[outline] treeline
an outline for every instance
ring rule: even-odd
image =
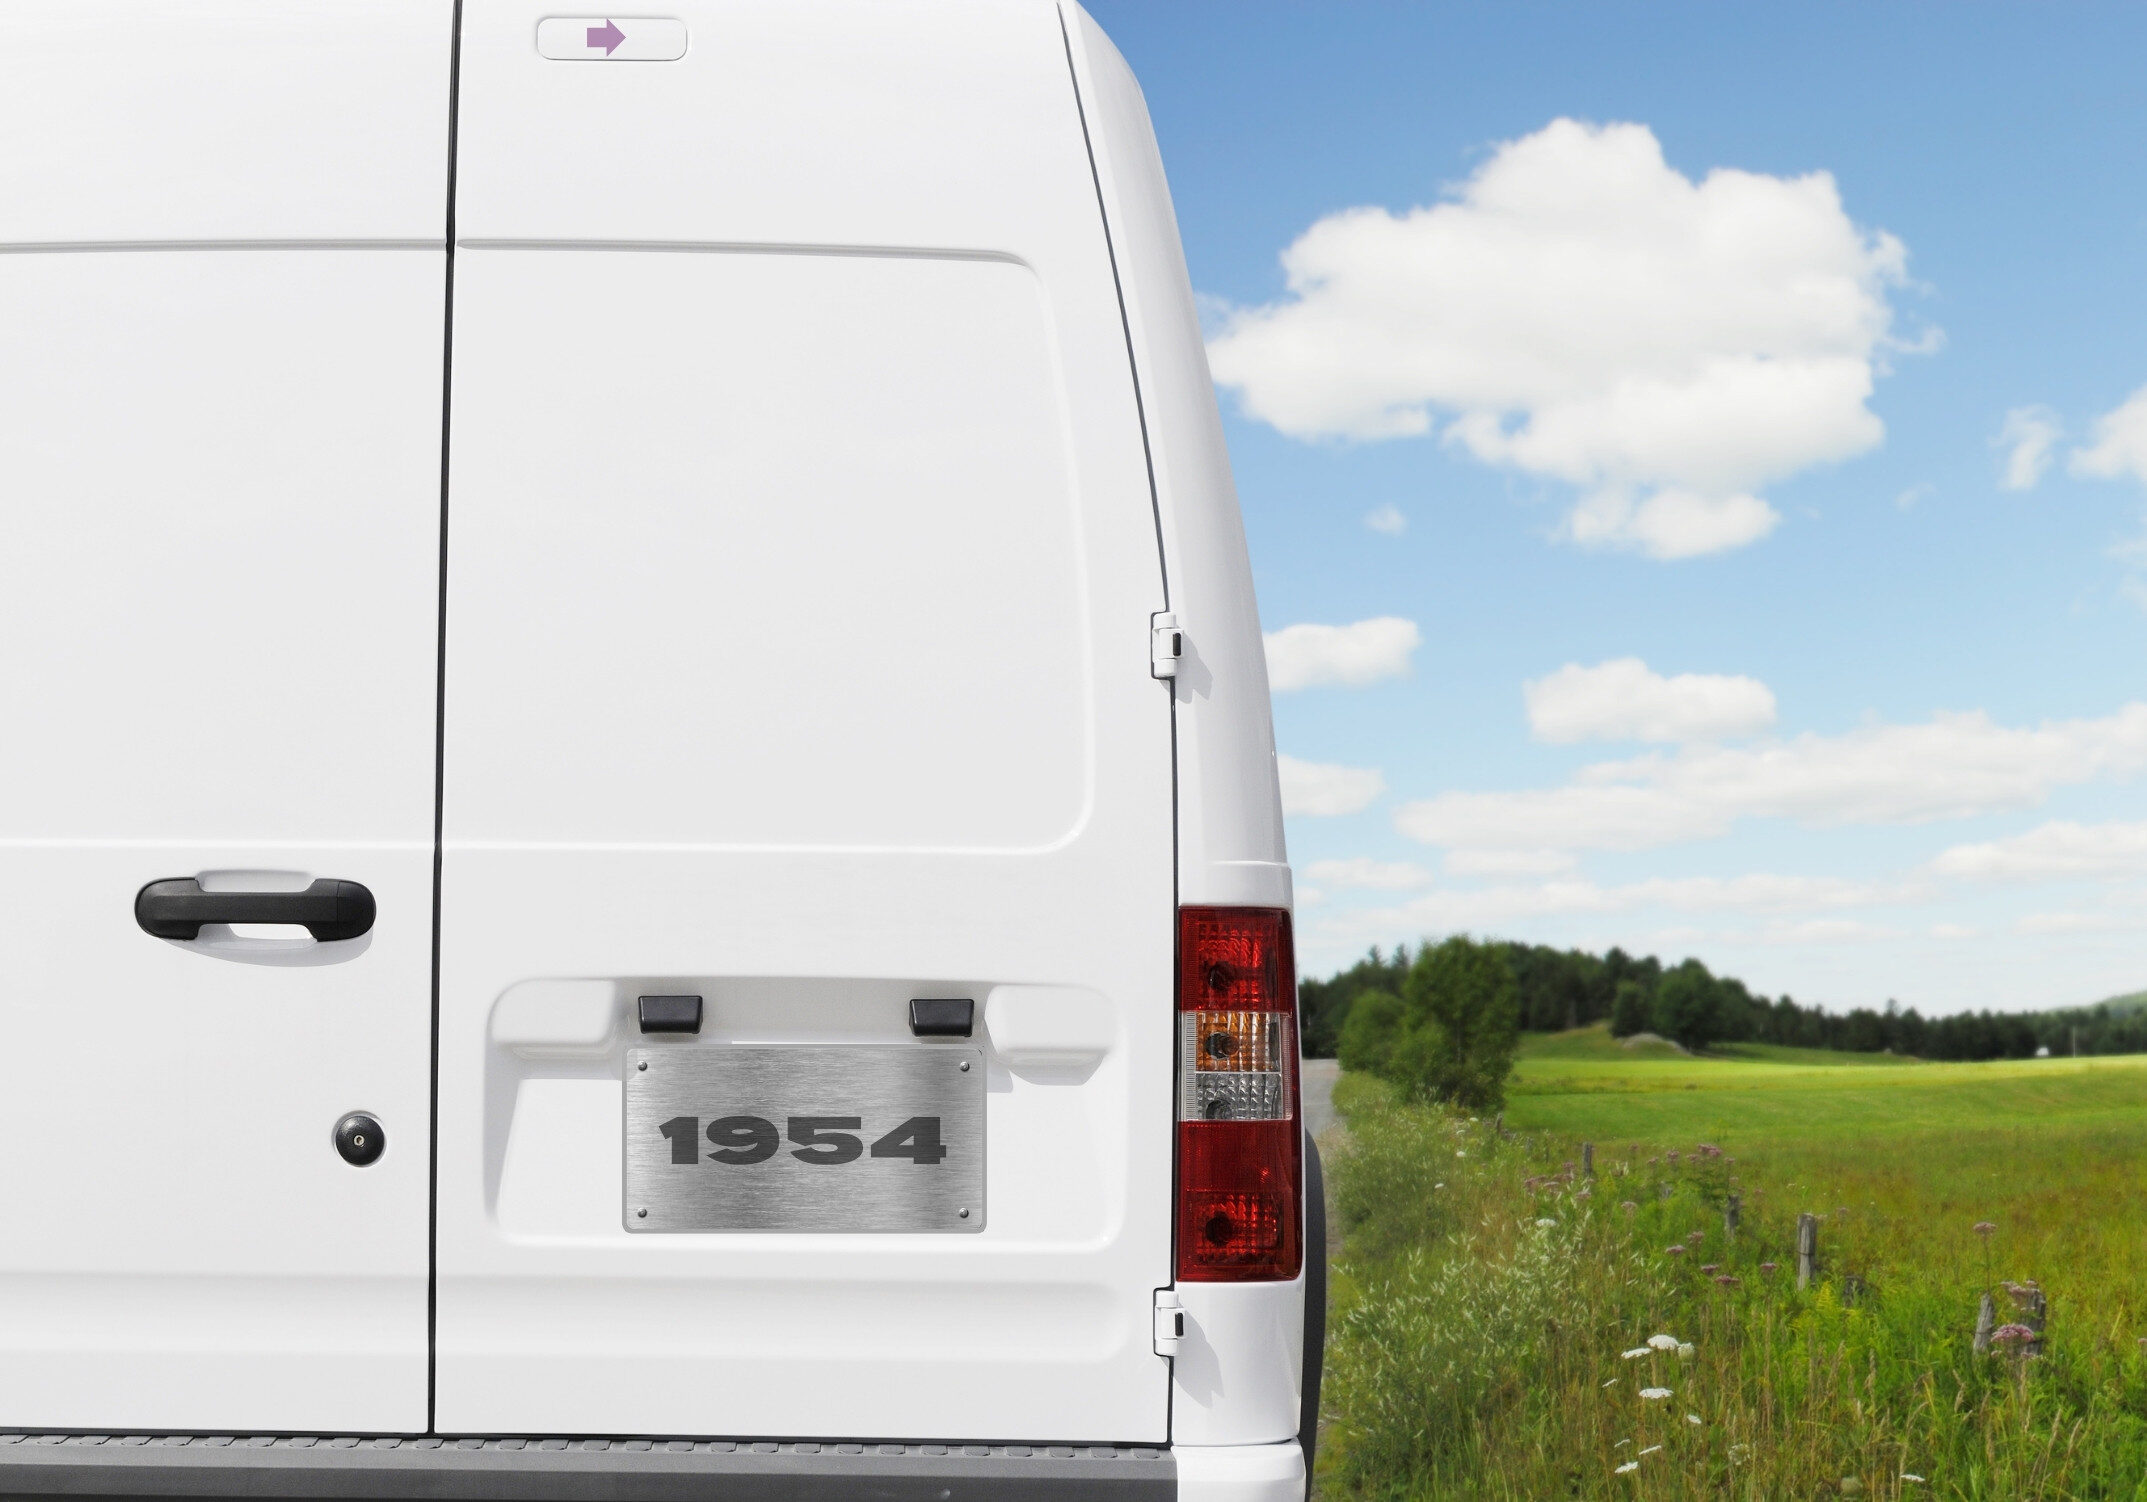
[[[1636,958],[1615,947],[1603,955],[1510,942],[1489,941],[1514,979],[1520,1026],[1527,1031],[1557,1031],[1608,1020],[1616,1037],[1650,1031],[1696,1049],[1720,1043],[1755,1042],[1844,1051],[1899,1053],[1934,1060],[1963,1061],[2032,1057],[2046,1047],[2053,1055],[2147,1053],[2147,1008],[2131,1002],[2052,1011],[1995,1014],[1987,1011],[1928,1018],[1890,1002],[1883,1010],[1859,1008],[1843,1013],[1753,993],[1738,978],[1715,975],[1695,958],[1668,968],[1654,956]],[[1306,1055],[1333,1057],[1352,1006],[1365,993],[1399,996],[1415,958],[1404,945],[1387,955],[1375,946],[1363,960],[1329,978],[1300,980],[1300,1014]]]

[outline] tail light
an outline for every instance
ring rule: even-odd
[[[1180,1030],[1177,1181],[1177,1277],[1189,1281],[1289,1280],[1301,1266],[1301,1188],[1294,960],[1289,915],[1280,909],[1186,908],[1180,910],[1178,1000]]]

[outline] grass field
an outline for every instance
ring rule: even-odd
[[[1488,1124],[1398,1105],[1377,1082],[1346,1076],[1336,1094],[1353,1133],[1333,1171],[1346,1246],[1336,1277],[1326,1494],[1376,1496],[2147,1498],[2147,1057],[1949,1065],[1756,1046],[1696,1059],[1664,1046],[1630,1052],[1598,1028],[1529,1039],[1509,1090],[1503,1138]],[[1977,1355],[1969,1348],[1980,1294],[1992,1288],[2001,1324],[2015,1314],[2003,1282],[2038,1283],[2050,1302],[2042,1355]],[[1800,1293],[1790,1277],[1797,1212],[1820,1214],[1821,1277]],[[1691,1351],[1624,1358],[1653,1334],[1672,1334]],[[1741,1197],[1739,1234],[1727,1236],[1721,1206],[1731,1192]],[[1595,1144],[1596,1180],[1574,1170],[1583,1140]]]

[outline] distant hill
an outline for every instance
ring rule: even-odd
[[[2110,997],[2092,1005],[2086,1010],[2092,1010],[2096,1007],[2104,1007],[2115,1013],[2131,1013],[2147,1008],[2147,990],[2143,990]]]

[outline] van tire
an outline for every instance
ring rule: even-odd
[[[1323,1167],[1318,1147],[1309,1129],[1303,1135],[1305,1206],[1304,1222],[1305,1294],[1299,1440],[1304,1459],[1307,1497],[1311,1497],[1317,1445],[1326,1322],[1327,1280],[1326,1208]]]

